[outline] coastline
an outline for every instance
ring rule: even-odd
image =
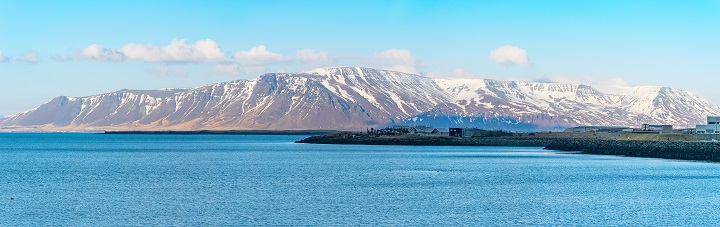
[[[720,162],[720,143],[714,142],[696,142],[670,141],[608,140],[580,140],[569,139],[565,140],[557,140],[547,145],[544,149],[563,151],[578,151],[584,154],[611,155],[633,157],[656,158],[669,159]]]
[[[438,146],[506,146],[529,147],[542,147],[547,150],[572,151],[582,154],[605,155],[651,158],[720,162],[720,143],[708,142],[668,141],[634,140],[600,139],[578,138],[542,138],[517,136],[497,137],[471,137],[467,138],[457,137],[450,137],[412,136],[408,135],[398,136],[354,136],[348,133],[340,133],[327,135],[314,136],[295,142],[299,143],[328,144],[397,145]]]
[[[338,131],[315,130],[204,130],[182,131],[172,131],[166,130],[164,131],[108,131],[100,132],[100,134],[167,134],[190,135],[194,135],[211,134],[215,135],[219,134],[228,135],[308,135],[313,136],[324,135],[336,133]]]
[[[395,136],[353,136],[350,134],[332,134],[328,135],[315,136],[300,140],[295,143],[327,144],[344,144],[367,145],[408,145],[431,146],[508,146],[531,147],[544,147],[553,142],[553,139],[541,138],[524,138],[502,137],[473,137],[469,138],[440,136],[415,136],[411,135]]]

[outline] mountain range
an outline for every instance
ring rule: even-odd
[[[707,115],[720,115],[720,108],[690,92],[669,87],[653,86],[624,87],[613,92],[604,92],[589,85],[488,80],[490,79],[435,79],[413,74],[359,67],[328,67],[300,73],[268,73],[254,79],[216,83],[190,89],[126,90],[84,97],[57,97],[35,108],[8,118],[0,119],[0,128],[7,130],[214,130],[247,129],[284,130],[288,129],[359,130],[396,124],[411,125],[427,125],[435,127],[475,127],[516,131],[558,130],[579,125],[634,126],[641,123],[672,124],[684,127],[704,122]]]

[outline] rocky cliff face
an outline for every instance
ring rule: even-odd
[[[0,121],[0,127],[9,128],[88,129],[128,130],[203,129],[337,129],[356,130],[393,124],[416,124],[443,127],[465,126],[522,131],[560,129],[577,125],[633,125],[642,122],[683,125],[703,122],[706,115],[720,115],[720,108],[688,92],[666,87],[632,87],[619,94],[607,94],[587,85],[502,81],[475,79],[434,79],[411,74],[357,67],[335,67],[318,69],[302,73],[280,73],[266,74],[251,80],[242,80],[213,84],[191,89],[177,89],[148,91],[126,90],[86,97],[58,97],[36,108]]]

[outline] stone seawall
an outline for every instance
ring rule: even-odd
[[[688,160],[720,161],[720,143],[704,142],[684,142],[662,141],[638,141],[616,140],[593,140],[571,139],[558,139],[547,145],[544,149],[566,151],[579,151],[588,154],[617,155],[636,157],[660,158]]]
[[[492,137],[470,138],[448,137],[408,136],[358,136],[348,133],[314,136],[295,142],[302,143],[327,144],[352,144],[375,145],[411,145],[434,146],[507,146],[530,147],[543,147],[548,150],[569,151],[577,151],[585,154],[616,155],[624,156],[689,160],[696,160],[720,162],[720,142],[693,142],[671,141],[612,140],[594,139],[550,138],[515,137]]]

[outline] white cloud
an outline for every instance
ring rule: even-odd
[[[103,46],[97,44],[93,44],[82,50],[78,55],[82,58],[91,59],[106,62],[111,62],[122,61],[126,60],[125,54],[119,51],[111,49],[104,48]]]
[[[407,65],[392,65],[394,66],[384,67],[384,69],[385,69],[393,71],[402,72],[411,74],[415,74],[419,75],[420,73],[416,67]]]
[[[128,60],[133,60],[149,62],[183,63],[186,62],[196,63],[219,62],[225,61],[228,59],[218,44],[215,41],[208,39],[196,41],[194,44],[188,43],[184,40],[172,40],[168,46],[157,47],[150,45],[136,44],[134,43],[128,44],[118,49],[121,53],[125,55]]]
[[[325,66],[334,64],[336,62],[330,58],[328,52],[324,51],[317,51],[310,49],[302,49],[297,52],[295,59],[298,63],[309,64],[315,66]]]
[[[184,40],[173,40],[167,46],[159,46],[131,43],[118,48],[107,48],[97,44],[92,44],[76,54],[78,58],[107,62],[116,62],[135,61],[155,63],[183,63],[206,64],[216,64],[215,73],[222,74],[240,75],[257,72],[265,72],[269,69],[278,69],[282,67],[319,67],[336,65],[339,60],[343,60],[347,63],[351,63],[409,73],[419,74],[418,68],[425,65],[407,50],[401,49],[388,49],[367,57],[331,55],[326,51],[310,49],[300,49],[293,55],[289,55],[273,52],[263,45],[259,45],[246,50],[231,53],[223,50],[220,45],[211,39],[207,39],[191,43]],[[66,59],[58,57],[58,61]]]
[[[411,54],[410,51],[402,49],[389,49],[371,56],[371,58],[376,60],[381,61],[386,64],[392,64],[397,65],[395,64],[410,65],[418,65],[419,63],[416,57]]]
[[[24,63],[30,64],[34,64],[39,62],[40,61],[40,57],[38,52],[36,51],[30,51],[24,55],[20,56],[17,60]]]
[[[465,69],[461,68],[457,68],[451,71],[439,72],[429,72],[424,75],[430,77],[435,78],[481,78],[481,75],[477,73],[473,72],[466,71]]]
[[[498,48],[491,52],[488,57],[497,63],[501,64],[521,66],[529,66],[530,62],[528,58],[527,51],[519,47],[507,45]]]
[[[188,74],[188,72],[186,69],[178,67],[160,66],[162,67],[155,68],[148,70],[148,72],[161,76],[166,76],[181,77],[185,78]]]
[[[247,51],[242,51],[238,52],[233,55],[233,60],[239,64],[243,65],[254,66],[258,66],[283,63],[289,62],[292,58],[288,57],[281,54],[270,52],[265,46],[261,45],[260,46],[254,47]]]
[[[1,49],[0,51],[0,63],[3,63],[9,61],[9,59],[5,57],[4,53]]]
[[[289,64],[326,65],[334,63],[334,61],[327,52],[308,49],[298,50],[295,56],[279,54],[271,51],[263,45],[256,46],[244,51],[239,51],[229,56],[223,51],[219,44],[212,40],[207,39],[205,40],[200,40],[194,43],[189,43],[184,40],[174,40],[168,45],[159,47],[151,45],[138,44],[134,43],[128,44],[116,49],[106,48],[98,44],[93,44],[83,49],[78,55],[81,58],[90,59],[107,62],[128,61],[134,61],[168,63],[196,63],[201,64],[205,63],[218,64],[235,64],[252,67],[279,64]],[[230,67],[226,65],[220,67]]]
[[[367,61],[373,66],[396,71],[415,74],[419,74],[417,67],[423,66],[423,63],[418,60],[415,56],[410,53],[410,51],[402,49],[389,49],[373,55],[369,57]]]

